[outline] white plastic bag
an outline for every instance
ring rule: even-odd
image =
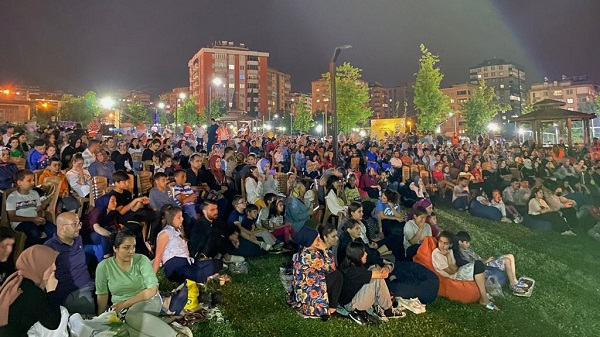
[[[67,309],[61,306],[60,308],[61,312],[61,319],[59,327],[55,330],[50,330],[44,327],[40,322],[36,322],[28,331],[28,337],[69,337],[68,327],[69,317],[69,313]]]

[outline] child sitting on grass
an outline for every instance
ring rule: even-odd
[[[276,243],[276,238],[266,229],[262,228],[262,226],[257,223],[259,210],[257,206],[253,204],[249,204],[246,206],[245,213],[246,215],[239,226],[241,231],[241,236],[251,242],[257,245],[262,249],[266,251],[270,251]],[[259,242],[258,238],[263,239]]]
[[[503,222],[510,222],[510,219],[508,219],[507,214],[510,214],[513,218],[515,223],[520,223],[524,220],[522,217],[513,205],[506,205],[503,201],[501,193],[497,188],[492,191],[492,195],[491,206],[492,206],[500,210],[503,218],[502,219]]]
[[[528,284],[523,281],[516,278],[516,272],[515,259],[512,254],[506,254],[497,258],[493,257],[484,260],[472,249],[470,247],[471,238],[468,232],[464,231],[459,231],[455,236],[455,240],[457,248],[454,253],[455,258],[458,266],[465,265],[472,262],[481,261],[488,267],[499,269],[507,274],[511,289],[515,295],[522,295],[526,293],[528,289]]]

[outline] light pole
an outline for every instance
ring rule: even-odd
[[[209,87],[209,97],[208,101],[207,118],[207,124],[210,124],[210,121],[212,113],[212,103],[211,105],[212,99],[212,85],[219,86],[222,84],[222,80],[220,78],[216,77],[210,82]]]
[[[159,102],[155,107],[154,121],[154,125],[158,125],[158,109],[164,109],[165,105],[165,103],[161,102]]]
[[[449,112],[449,116],[452,117],[453,117],[454,132],[455,134],[457,133],[457,129],[456,116],[453,112]]]
[[[175,116],[174,121],[175,121],[175,125],[174,132],[176,138],[178,134],[178,132],[177,134],[178,126],[178,112],[179,104],[180,100],[182,103],[183,101],[186,97],[186,95],[184,92],[180,92],[177,99],[176,104]]]
[[[336,95],[336,80],[335,63],[342,49],[348,49],[353,47],[350,45],[341,45],[343,46],[336,47],[330,61],[329,68],[330,77],[331,85],[331,106],[333,114],[332,113],[333,135],[332,141],[334,152],[334,165],[337,166],[339,158],[338,153],[339,153],[338,140],[337,138],[338,134],[337,116]]]

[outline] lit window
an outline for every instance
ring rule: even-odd
[[[482,76],[483,75],[479,74],[477,76],[478,79],[482,78]]]
[[[554,96],[561,96],[562,94],[562,90],[555,90],[553,93]]]
[[[568,98],[567,101],[568,104],[573,104],[574,103],[574,99],[572,98]]]
[[[239,85],[240,89],[245,89],[245,84],[242,83]]]
[[[455,103],[455,101],[452,97],[450,100],[450,103]]]
[[[505,87],[504,84],[500,84],[500,88],[503,89]]]
[[[233,83],[229,83],[229,87],[230,89],[234,89],[235,88],[235,84]]]
[[[229,64],[229,68],[230,70],[234,70],[235,69],[235,65],[233,64]]]

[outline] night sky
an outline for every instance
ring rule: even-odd
[[[519,63],[525,67],[528,83],[542,80],[545,75],[552,80],[564,75],[588,74],[595,82],[600,82],[600,34],[598,28],[600,0],[476,0],[468,1],[448,0],[380,1],[344,0],[334,1],[312,0],[235,1],[171,0],[2,0],[0,4],[0,86],[7,84],[38,85],[45,89],[58,89],[79,93],[91,90],[104,94],[118,88],[145,90],[155,94],[189,84],[187,62],[198,50],[216,40],[243,42],[253,50],[270,52],[269,65],[292,75],[292,91],[309,92],[311,82],[325,72],[334,47],[344,44],[354,45],[353,49],[343,51],[338,61],[348,61],[363,69],[363,79],[390,86],[412,81],[418,68],[419,44],[423,43],[441,58],[440,66],[445,75],[443,85],[468,81],[468,68],[486,58],[499,57]]]

